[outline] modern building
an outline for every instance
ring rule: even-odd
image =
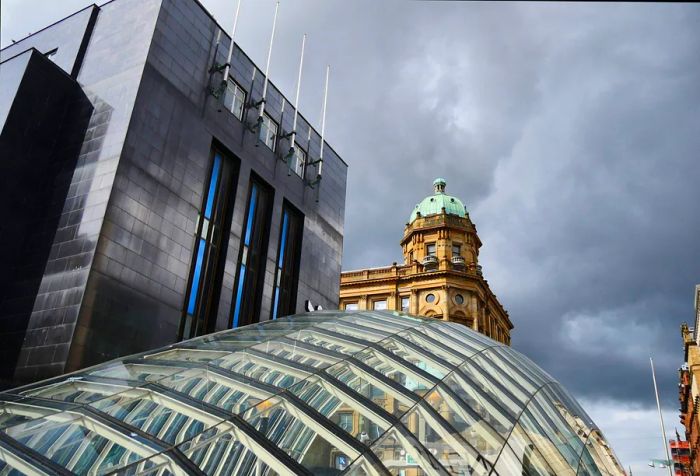
[[[264,75],[239,47],[234,47],[229,77],[223,78],[231,39],[197,0],[115,0],[100,6],[92,5],[1,50],[0,145],[1,181],[0,266],[3,270],[0,297],[0,378],[5,386],[44,378],[204,334],[299,312],[307,299],[326,308],[337,307],[342,246],[347,166],[301,114],[292,137],[293,108],[283,94],[270,82],[263,103]]]
[[[392,309],[463,324],[502,343],[510,344],[510,332],[513,326],[506,311],[490,288],[482,273],[478,260],[479,249],[482,244],[465,206],[458,198],[445,194],[446,184],[444,179],[439,178],[434,181],[434,193],[421,201],[411,213],[401,241],[404,263],[383,267],[346,271],[341,274],[340,295],[341,310],[377,310]]]
[[[625,473],[602,434],[580,406],[559,383],[523,355],[462,325],[428,318],[417,318],[395,311],[327,312],[297,315],[204,336],[0,394],[0,474],[12,474],[13,469],[28,474],[126,474],[181,475],[220,474],[253,475],[495,475],[507,476],[621,475]]]
[[[679,371],[679,383],[680,421],[685,429],[685,441],[673,441],[678,450],[681,446],[688,450],[687,455],[679,465],[689,467],[691,474],[700,474],[700,417],[698,413],[700,409],[700,353],[699,336],[700,330],[698,326],[700,322],[700,285],[696,285],[694,295],[695,327],[691,328],[685,323],[681,325],[681,334],[684,351],[684,362]]]

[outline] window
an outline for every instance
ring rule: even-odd
[[[307,156],[305,151],[295,143],[293,156],[289,159],[293,162],[289,165],[299,177],[304,177],[304,172],[306,161]]]
[[[296,299],[299,271],[299,264],[303,231],[304,216],[292,206],[285,202],[283,206],[281,227],[274,287],[272,313],[272,319],[282,316],[293,314],[296,307]]]
[[[385,300],[378,300],[372,302],[372,309],[375,310],[386,310],[387,308],[387,301]]]
[[[265,264],[269,239],[269,231],[271,215],[272,191],[268,186],[253,176],[250,182],[246,218],[240,250],[234,290],[233,313],[231,322],[233,328],[259,321],[259,309],[263,291]]]
[[[460,256],[461,254],[461,245],[459,244],[453,244],[452,247],[452,256]]]
[[[348,311],[357,311],[358,309],[358,303],[354,302],[356,303],[346,303],[344,309]]]
[[[436,252],[436,245],[433,243],[426,245],[426,254],[429,256],[435,256]]]
[[[454,300],[456,304],[461,305],[464,303],[464,298],[462,294],[457,294],[454,296]]]
[[[435,295],[431,293],[426,296],[426,300],[428,303],[432,303],[434,302],[436,297],[435,296]]]
[[[348,432],[351,433],[353,432],[353,413],[339,413],[339,427]]]
[[[212,163],[210,175],[205,186],[202,209],[198,219],[195,235],[195,243],[185,304],[179,334],[180,339],[186,339],[215,331],[216,308],[219,299],[227,246],[227,242],[223,242],[223,237],[228,236],[235,189],[238,164],[215,149],[212,152]]]
[[[278,130],[278,125],[270,116],[265,113],[263,113],[262,121],[260,125],[259,138],[261,142],[265,143],[271,150],[275,151],[276,138]]]
[[[409,312],[410,299],[407,295],[406,297],[401,297],[401,311],[405,312]]]
[[[231,78],[229,78],[227,87],[224,93],[224,106],[240,120],[242,119],[246,97],[246,91]]]

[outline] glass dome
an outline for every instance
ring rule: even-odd
[[[564,388],[525,356],[462,325],[387,311],[329,312],[302,314],[201,337],[0,394],[0,474],[146,474],[150,475],[223,474],[263,475],[338,474],[361,475],[620,475],[625,473],[597,427]]]

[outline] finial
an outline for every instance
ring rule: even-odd
[[[434,188],[435,194],[442,193],[440,194],[445,193],[446,183],[446,181],[442,178],[438,178],[433,181]]]

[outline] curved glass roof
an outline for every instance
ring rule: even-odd
[[[0,394],[0,474],[137,474],[160,475],[210,474],[289,475],[312,474],[386,475],[612,475],[625,474],[597,427],[564,388],[525,356],[461,325],[386,311],[322,312],[298,315],[205,336],[146,353],[109,362],[75,373]]]

